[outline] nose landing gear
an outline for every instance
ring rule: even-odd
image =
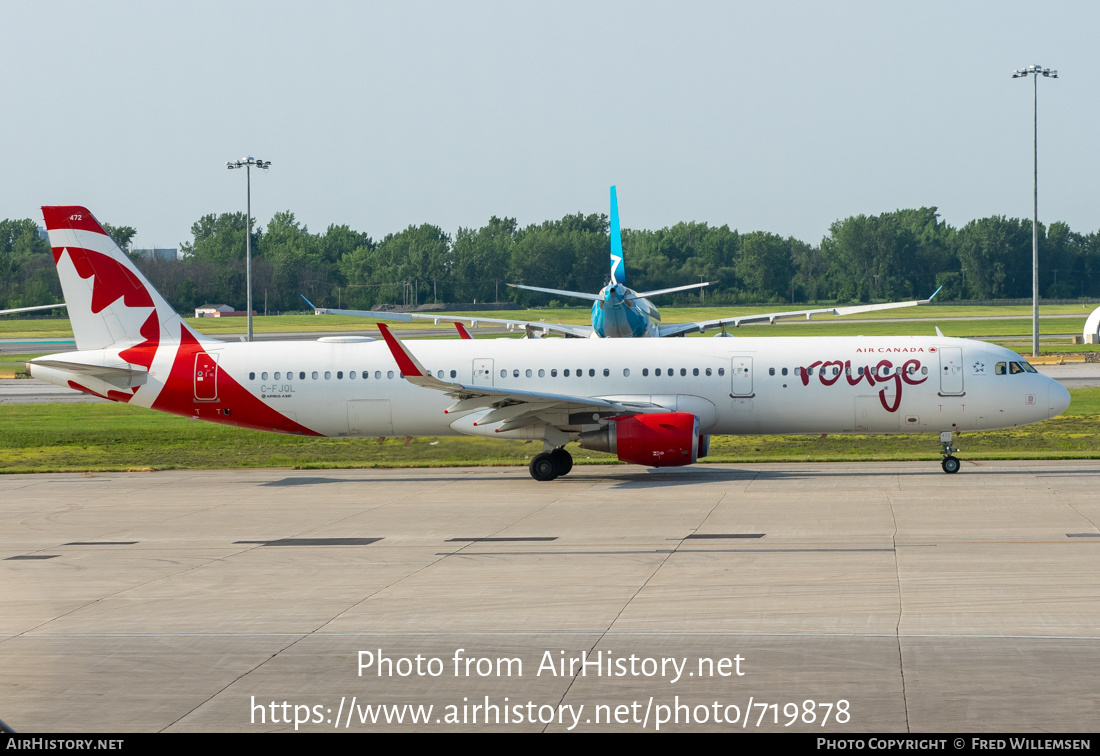
[[[945,432],[941,432],[940,437],[942,448],[943,459],[941,465],[943,472],[950,474],[957,473],[961,466],[961,461],[952,454],[961,450],[952,446],[952,438],[953,434],[950,430]]]

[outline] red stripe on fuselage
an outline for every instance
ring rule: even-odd
[[[288,418],[263,402],[238,383],[230,374],[219,366],[217,370],[217,400],[201,401],[195,398],[194,370],[197,355],[207,353],[187,328],[181,326],[181,342],[164,387],[152,405],[153,409],[224,424],[260,430],[314,436],[323,435]]]

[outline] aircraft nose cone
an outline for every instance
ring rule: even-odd
[[[1052,417],[1062,414],[1070,405],[1070,395],[1068,390],[1060,383],[1052,379],[1048,391],[1049,401],[1049,405]]]

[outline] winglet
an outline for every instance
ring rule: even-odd
[[[942,285],[928,298],[927,302],[931,302],[938,293],[942,290],[943,286]]]
[[[611,186],[610,191],[610,231],[611,249],[610,253],[611,261],[611,284],[625,285],[626,281],[625,264],[624,265],[619,215],[617,201],[616,186]]]
[[[456,321],[454,324],[458,332],[461,339],[466,340],[471,340],[474,338],[465,327],[462,323]]]
[[[406,377],[425,377],[427,373],[426,369],[422,366],[397,337],[392,334],[388,326],[382,323],[376,323],[382,334],[402,374]]]

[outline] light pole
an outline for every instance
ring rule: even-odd
[[[251,255],[250,245],[252,222],[250,208],[250,170],[252,166],[266,171],[270,167],[271,162],[253,158],[251,155],[234,161],[226,162],[227,169],[238,169],[242,167],[246,169],[246,185],[247,189],[246,210],[247,223],[246,242],[246,269],[247,291],[247,341],[253,341],[252,298]]]
[[[1012,78],[1025,78],[1029,75],[1033,76],[1033,93],[1034,97],[1033,114],[1033,274],[1033,356],[1039,356],[1039,324],[1038,305],[1039,297],[1038,274],[1038,223],[1037,200],[1037,81],[1040,76],[1051,78],[1058,78],[1058,72],[1035,64],[1025,68],[1014,70]]]

